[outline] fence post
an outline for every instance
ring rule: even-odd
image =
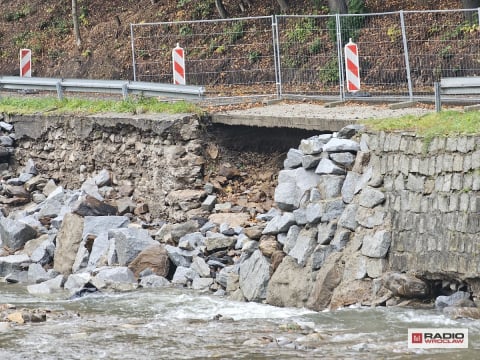
[[[434,86],[435,102],[435,106],[436,112],[440,112],[441,110],[441,102],[440,87],[440,83],[438,82],[434,82]]]
[[[135,53],[134,36],[134,32],[133,28],[134,24],[130,24],[131,40],[132,53],[132,57],[133,65],[132,63],[133,69],[133,80],[136,81],[137,81],[136,74],[136,68]]]
[[[345,98],[344,82],[343,67],[344,69],[342,50],[343,49],[342,42],[341,31],[340,16],[337,12],[337,14],[335,14],[336,28],[337,51],[338,64],[339,78],[339,83],[340,99],[342,102]]]
[[[278,29],[278,19],[277,15],[272,15],[272,36],[273,40],[274,62],[276,85],[277,97],[279,100],[282,96],[282,85],[281,70],[280,47]]]
[[[408,43],[407,40],[405,24],[404,19],[404,14],[403,10],[400,10],[400,17],[402,36],[403,43],[404,49],[404,53],[406,69],[407,80],[408,84],[409,100],[412,101],[413,99],[413,90],[411,77],[411,73],[409,61]]]

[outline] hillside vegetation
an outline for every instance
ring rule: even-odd
[[[70,3],[56,0],[31,0],[27,2],[19,0],[0,0],[1,11],[0,20],[0,75],[19,75],[18,53],[21,48],[30,48],[33,53],[33,76],[109,79],[133,79],[130,34],[130,23],[212,19],[218,18],[214,0],[199,1],[193,0],[162,1],[154,2],[150,0],[78,0],[78,9],[82,42],[80,48],[75,45]],[[366,0],[365,4],[367,12],[380,12],[401,10],[462,8],[461,0],[423,1],[392,1]],[[224,1],[230,17],[262,16],[282,13],[276,0],[267,1],[249,0],[250,5],[241,10],[237,5],[239,1]],[[328,14],[328,1],[312,0],[290,1],[289,14]]]

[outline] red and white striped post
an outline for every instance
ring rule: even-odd
[[[173,65],[173,83],[177,85],[186,85],[185,70],[185,58],[184,49],[180,47],[177,42],[177,46],[173,49],[172,53]]]
[[[21,49],[20,52],[20,77],[31,77],[31,50],[29,49]]]
[[[360,81],[359,64],[358,49],[357,44],[353,43],[351,39],[350,39],[348,44],[345,45],[346,72],[347,91],[352,92],[356,92],[360,90]]]

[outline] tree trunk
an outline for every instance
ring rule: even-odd
[[[215,0],[215,4],[218,12],[221,18],[227,18],[228,16],[228,14],[222,1],[223,0]]]
[[[77,10],[77,0],[72,0],[72,13],[74,32],[75,40],[77,47],[81,47],[81,39],[79,27],[79,22]]]
[[[284,11],[288,10],[289,5],[288,4],[287,0],[277,0],[278,4],[279,4],[282,11]]]
[[[330,11],[330,13],[334,14],[338,13],[339,14],[344,14],[348,13],[348,7],[347,0],[328,0],[329,7]]]

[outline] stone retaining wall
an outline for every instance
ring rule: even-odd
[[[377,176],[383,177],[383,186],[386,196],[386,206],[391,214],[392,222],[392,242],[389,257],[389,263],[392,270],[401,272],[414,271],[427,278],[438,279],[453,277],[465,279],[479,276],[480,268],[480,136],[464,136],[447,138],[441,137],[430,139],[417,137],[411,134],[387,133],[364,133],[363,140],[368,144],[371,155],[370,162]]]
[[[40,172],[47,174],[65,186],[77,189],[91,175],[104,169],[111,170],[117,184],[127,183],[134,188],[133,199],[138,203],[145,202],[154,218],[167,215],[182,217],[181,213],[165,206],[165,198],[171,191],[186,188],[193,188],[202,177],[203,157],[203,149],[199,136],[199,123],[196,115],[184,114],[170,115],[166,114],[134,116],[122,116],[117,114],[113,116],[64,116],[24,115],[6,116],[5,121],[15,126],[16,147],[12,158],[17,168],[24,166],[28,159],[33,159]]]

